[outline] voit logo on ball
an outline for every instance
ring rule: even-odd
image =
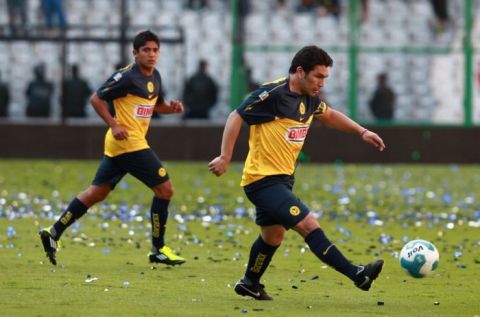
[[[439,265],[439,254],[437,248],[429,241],[417,239],[409,242],[403,247],[400,253],[400,264],[402,268],[412,276],[416,278],[424,277],[431,274]]]

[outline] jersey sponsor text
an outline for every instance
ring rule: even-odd
[[[152,116],[154,109],[154,107],[153,106],[145,105],[140,105],[135,108],[134,113],[135,117],[140,118],[149,118]]]
[[[299,127],[292,127],[287,130],[286,137],[287,141],[294,142],[304,142],[305,139],[307,135],[309,127],[307,126],[301,126]]]

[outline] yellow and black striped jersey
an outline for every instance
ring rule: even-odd
[[[311,97],[290,91],[288,78],[282,78],[275,81],[263,84],[260,88],[250,94],[238,108],[237,111],[244,121],[250,126],[249,137],[249,152],[245,164],[242,177],[241,186],[245,186],[270,175],[293,175],[297,158],[302,148],[311,123],[314,116],[323,114],[327,109],[327,105],[317,96]]]
[[[104,153],[106,156],[113,157],[121,154],[149,148],[146,138],[146,136],[155,105],[163,103],[161,77],[156,68],[151,76],[147,76],[142,73],[135,62],[121,69],[113,74],[96,92],[99,98],[113,104],[115,112],[115,120],[121,125],[127,129],[129,136],[127,140],[116,140],[113,136],[111,129],[108,129],[105,138],[105,146]]]

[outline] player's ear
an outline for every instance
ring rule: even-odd
[[[304,79],[306,75],[305,72],[301,66],[298,66],[296,70],[297,70],[297,75],[298,73],[299,78]]]

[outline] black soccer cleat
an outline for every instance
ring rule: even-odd
[[[374,262],[364,266],[362,265],[358,266],[358,270],[356,274],[356,278],[355,285],[359,288],[364,291],[368,291],[370,288],[373,282],[379,275],[383,267],[384,261],[380,259]]]
[[[267,294],[264,288],[264,285],[259,283],[258,284],[250,285],[247,284],[244,279],[240,279],[236,284],[234,289],[237,294],[243,296],[249,296],[255,299],[256,300],[274,300],[271,296]]]
[[[47,256],[52,264],[55,265],[57,264],[56,258],[57,246],[57,242],[53,237],[50,232],[51,231],[47,228],[43,229],[39,232],[39,233],[41,240],[43,246]]]

